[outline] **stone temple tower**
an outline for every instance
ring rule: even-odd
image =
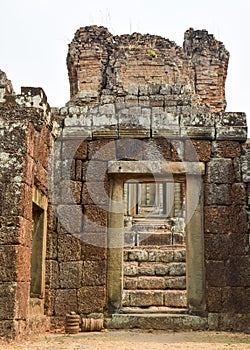
[[[223,44],[206,31],[189,29],[184,35],[184,45],[180,47],[170,40],[151,34],[112,35],[106,28],[93,26],[80,28],[69,45],[67,60],[70,88],[70,99],[62,108],[50,108],[42,88],[23,87],[20,94],[15,94],[4,72],[0,72],[0,336],[16,338],[21,335],[64,328],[66,315],[72,311],[80,316],[82,329],[93,318],[108,328],[140,328],[180,330],[221,330],[250,331],[250,230],[250,148],[247,138],[246,114],[237,112],[226,112],[225,85],[229,55]]]

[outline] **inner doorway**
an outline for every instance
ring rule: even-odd
[[[124,214],[124,245],[135,246],[151,245],[166,246],[174,245],[178,244],[185,245],[185,182],[169,182],[165,181],[153,182],[136,182],[129,180],[124,183],[124,201],[125,205]]]
[[[185,248],[187,252],[185,259],[186,261],[186,303],[188,312],[197,315],[203,315],[205,311],[205,284],[204,249],[203,210],[203,192],[202,188],[203,184],[202,176],[205,172],[205,167],[204,163],[198,162],[172,162],[164,161],[160,162],[148,161],[109,161],[108,166],[108,175],[110,179],[111,193],[108,226],[108,258],[107,281],[107,310],[109,314],[120,313],[126,304],[124,272],[124,263],[126,259],[124,240],[125,235],[124,214],[125,203],[124,202],[124,184],[132,178],[136,182],[152,182],[155,177],[163,182],[167,182],[171,179],[175,178],[180,182],[185,183]],[[140,246],[135,245],[131,247],[134,251],[126,256],[130,256],[128,261],[143,261],[147,256],[154,260],[159,259],[167,260],[172,257],[172,253],[168,254],[167,248],[163,255],[156,257],[155,252],[148,251],[141,253]],[[148,292],[147,297],[149,301],[152,294]]]
[[[186,257],[185,234],[185,196],[186,190],[184,181],[160,181],[154,182],[144,181],[133,181],[129,180],[124,182],[124,250],[123,283],[122,311],[130,313],[133,312],[151,312],[156,309],[159,312],[169,312],[171,308],[182,312],[187,306],[186,277]]]

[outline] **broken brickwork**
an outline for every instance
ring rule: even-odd
[[[250,304],[250,247],[249,220],[250,198],[250,148],[247,141],[246,114],[225,112],[225,83],[229,55],[223,45],[205,31],[188,30],[185,35],[183,48],[168,40],[156,36],[139,34],[112,36],[105,28],[93,26],[79,29],[70,45],[67,60],[70,81],[71,99],[66,106],[51,112],[42,89],[23,88],[21,95],[10,95],[3,87],[0,94],[1,120],[1,238],[0,245],[3,270],[0,275],[0,288],[3,302],[0,311],[0,334],[14,336],[25,333],[42,318],[44,327],[50,319],[51,329],[63,327],[67,312],[74,311],[85,317],[105,317],[106,327],[147,327],[142,318],[130,316],[123,322],[118,308],[122,308],[120,288],[123,267],[125,271],[125,304],[129,306],[147,306],[154,298],[151,290],[160,289],[157,304],[186,307],[186,313],[174,319],[170,316],[149,326],[185,329],[249,330]],[[151,264],[146,276],[138,274],[142,263],[134,259],[133,277],[125,268],[130,262],[128,250],[124,252],[120,242],[113,246],[111,237],[118,240],[122,237],[123,213],[112,214],[110,199],[121,195],[121,184],[132,174],[139,177],[168,176],[171,172],[187,185],[187,200],[191,206],[192,198],[198,202],[187,228],[189,240],[186,246],[188,290],[178,294],[163,290],[166,284],[177,283],[159,272],[157,263]],[[32,225],[32,193],[34,189],[48,201],[46,233],[46,263],[44,307],[36,311],[30,308],[30,265]],[[185,268],[179,274],[179,288],[185,289]],[[161,254],[160,248],[150,251],[156,257]],[[138,300],[135,286],[143,292]],[[170,260],[168,270],[176,262]],[[143,256],[147,250],[138,248]],[[198,177],[203,185],[200,189]]]
[[[139,102],[143,104],[150,99],[159,106],[164,106],[164,100],[162,96],[171,95],[171,91],[180,90],[177,95],[187,92],[193,93],[197,99],[211,107],[211,111],[224,111],[226,106],[225,95],[225,82],[227,71],[229,55],[223,44],[205,31],[195,31],[191,29],[185,33],[183,48],[179,47],[173,42],[158,36],[135,34],[130,35],[114,36],[105,28],[92,26],[79,29],[70,45],[67,60],[71,92],[71,98],[75,101],[105,103],[107,94],[113,97],[135,95],[140,96]],[[145,99],[144,96],[150,97]]]

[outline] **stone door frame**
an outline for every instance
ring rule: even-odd
[[[187,306],[189,313],[197,315],[204,315],[206,310],[205,299],[205,272],[204,249],[203,207],[203,182],[202,177],[205,171],[205,165],[201,162],[178,162],[130,161],[109,161],[108,168],[108,174],[110,178],[111,186],[111,195],[108,226],[108,250],[107,283],[107,310],[109,314],[119,312],[122,306],[123,280],[123,258],[124,236],[124,221],[123,190],[124,182],[130,178],[146,181],[155,181],[156,177],[165,181],[175,178],[186,183],[186,247],[187,257],[186,261],[187,293]]]
[[[32,242],[31,251],[31,260],[32,258],[32,254],[35,254],[37,251],[33,252],[33,249],[39,249],[39,259],[40,257],[39,266],[39,278],[40,276],[39,290],[40,290],[37,296],[30,294],[30,316],[39,314],[44,315],[45,286],[45,274],[46,252],[47,230],[47,217],[48,199],[38,188],[34,187],[33,192],[32,203],[36,205],[42,212],[40,220],[41,220],[40,224],[39,241],[35,242]],[[30,261],[31,273],[31,279],[30,283],[32,283],[32,260]],[[33,257],[36,258],[36,255]],[[32,292],[31,285],[30,287]]]

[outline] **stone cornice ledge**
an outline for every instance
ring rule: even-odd
[[[184,175],[186,174],[191,175],[204,175],[205,171],[205,164],[201,162],[182,162],[160,161],[108,161],[108,173],[111,174],[153,174],[165,175],[163,174]]]

